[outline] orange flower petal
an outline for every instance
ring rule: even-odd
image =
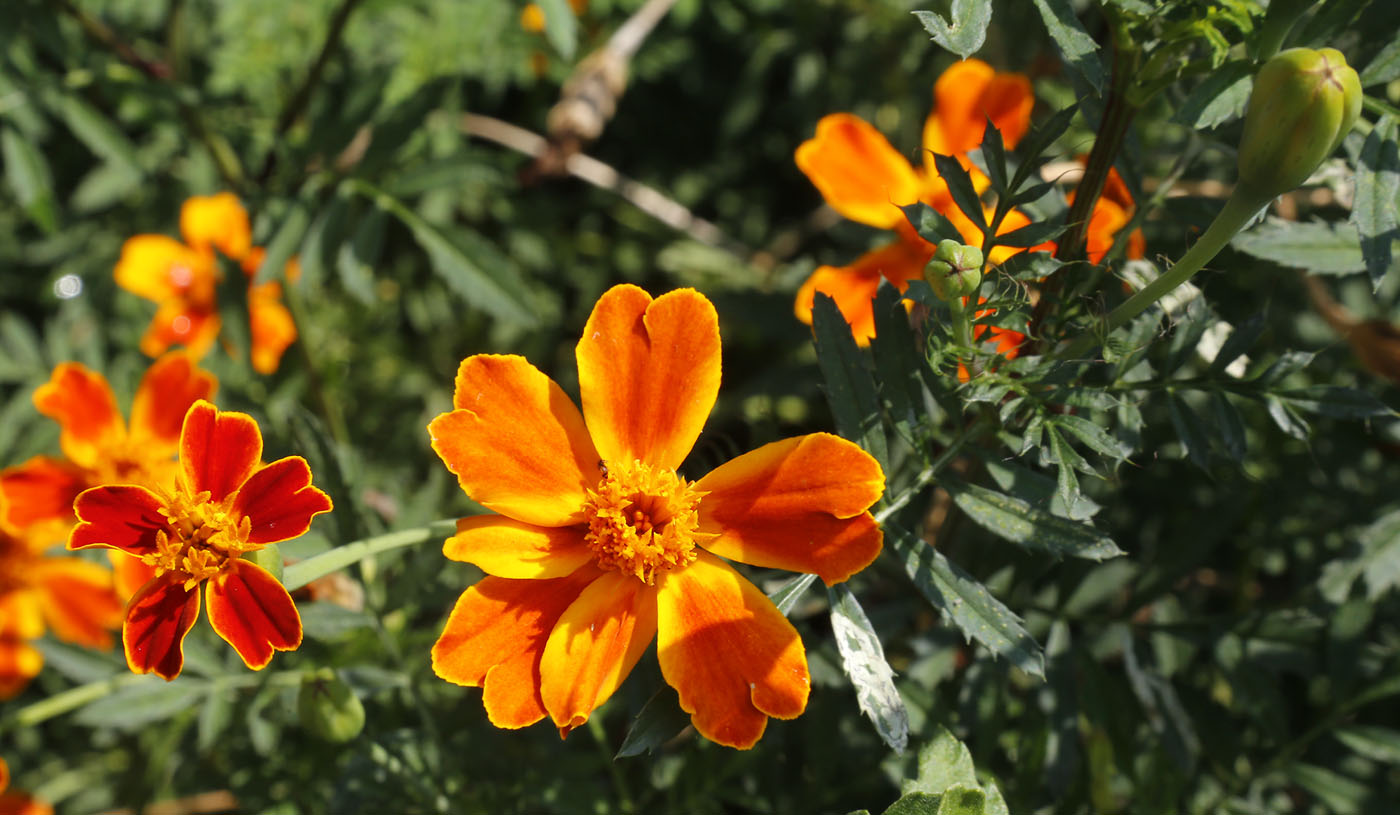
[[[576,349],[583,413],[593,440],[603,460],[640,461],[659,468],[677,469],[694,444],[716,400],[721,374],[720,340],[717,315],[711,302],[694,289],[678,289],[653,300],[644,290],[628,284],[610,288],[596,303]]]
[[[591,560],[592,552],[584,543],[585,528],[579,526],[543,527],[527,524],[501,515],[482,515],[461,519],[457,523],[457,534],[445,541],[444,555],[450,559],[474,564],[488,574],[503,578],[522,579],[547,579],[567,576]]]
[[[0,792],[2,792],[9,787],[10,780],[10,774],[8,766],[4,759],[0,757]]]
[[[157,533],[167,529],[167,518],[162,512],[165,503],[147,488],[133,485],[114,485],[87,489],[75,499],[74,510],[80,522],[73,528],[68,541],[68,549],[80,549],[95,546],[115,548],[135,556],[155,553],[157,549]]]
[[[36,456],[20,465],[0,471],[0,502],[6,509],[3,522],[18,528],[43,523],[64,527],[61,537],[67,534],[66,527],[71,526],[73,501],[87,485],[81,471],[61,460],[44,456]],[[41,536],[48,537],[48,529]]]
[[[202,358],[212,347],[221,327],[220,318],[211,305],[198,305],[182,299],[174,299],[162,302],[140,342],[140,350],[147,355],[154,357],[162,354],[173,345],[183,345],[194,359]]]
[[[470,497],[492,510],[524,522],[541,526],[560,526],[580,522],[587,490],[599,480],[598,457],[579,411],[556,383],[518,356],[476,355],[463,361],[457,374],[453,411],[436,417],[428,427],[433,447]]]
[[[263,444],[257,423],[247,414],[230,411],[220,411],[207,401],[199,400],[190,407],[184,419],[180,439],[180,457],[186,483],[192,493],[211,492],[210,501],[218,503],[238,489],[252,474],[260,462]]]
[[[883,493],[885,479],[877,462],[857,445],[834,435],[820,433],[773,442],[725,463],[699,480],[694,489],[705,494],[700,506],[699,531],[718,536],[701,544],[713,553],[748,564],[818,574],[828,585],[840,582],[871,563],[882,549],[882,533],[867,510]]]
[[[1000,74],[980,60],[968,59],[950,66],[937,80],[934,91],[935,108],[926,121],[923,140],[924,150],[949,155],[962,155],[980,146],[988,117],[1001,132],[1006,149],[1013,149],[1028,130],[1034,98],[1029,78],[1020,74]]]
[[[7,700],[17,695],[41,671],[43,664],[43,658],[40,652],[22,638],[0,638],[0,700]]]
[[[22,587],[0,595],[0,638],[36,639],[44,634],[45,625],[37,591],[32,588]]]
[[[275,372],[279,366],[281,357],[298,335],[289,309],[281,301],[281,287],[276,281],[250,288],[249,301],[251,343],[251,359],[254,370],[261,374],[267,375]]]
[[[581,591],[601,573],[595,568],[585,568],[568,577],[548,580],[514,580],[487,576],[462,593],[448,619],[444,631],[432,649],[433,671],[441,678],[462,686],[483,687],[483,701],[489,720],[497,727],[512,729],[526,727],[547,715],[540,698],[539,660],[554,624]]]
[[[92,648],[109,649],[112,641],[109,631],[121,625],[124,605],[113,589],[112,573],[98,564],[76,558],[55,558],[41,558],[31,567],[29,579],[37,586],[40,607],[50,627],[60,639]]]
[[[235,195],[229,192],[222,192],[211,196],[195,196],[186,200],[182,206],[180,216],[180,229],[187,243],[195,249],[205,251],[216,249],[231,259],[240,260],[247,254],[251,246],[251,231],[250,222],[246,211]]]
[[[302,642],[302,624],[294,602],[285,587],[266,571],[248,560],[236,559],[228,562],[226,569],[207,581],[206,600],[210,621],[216,633],[233,647],[248,668],[258,671],[268,664],[275,650],[285,651],[297,648]]]
[[[920,198],[920,181],[908,159],[895,150],[884,136],[867,122],[851,114],[839,113],[825,116],[818,122],[814,138],[802,143],[795,152],[795,160],[799,168],[815,185],[830,206],[847,218],[878,228],[889,229],[905,219],[898,206],[915,203]]]
[[[105,448],[122,438],[125,433],[125,424],[117,408],[115,398],[104,376],[78,363],[64,362],[55,367],[49,380],[35,391],[33,401],[39,412],[55,420],[61,427],[60,444],[69,460],[81,466],[90,467],[97,463]]]
[[[7,793],[0,796],[0,815],[53,815],[53,809],[49,804],[35,799],[24,793]]]
[[[697,730],[709,740],[743,750],[753,746],[764,732],[768,716],[793,719],[804,711],[810,687],[804,647],[795,629],[759,589],[718,558],[702,551],[696,561],[686,568],[665,572],[658,583],[658,658],[664,678],[678,691],[681,707],[689,713]]]
[[[307,462],[299,456],[290,456],[263,466],[246,479],[238,489],[232,505],[234,511],[249,519],[252,524],[248,539],[252,543],[276,543],[300,536],[308,530],[315,515],[331,511],[332,503],[328,495],[311,484],[312,476]]]
[[[182,642],[199,616],[199,592],[198,585],[186,590],[180,577],[171,572],[144,585],[129,601],[123,632],[123,645],[129,669],[138,674],[154,673],[166,680],[173,680],[181,672],[183,664]]]
[[[171,352],[157,359],[147,370],[140,383],[132,404],[130,435],[147,449],[152,458],[173,456],[178,448],[178,441],[184,418],[190,406],[198,400],[211,398],[217,388],[217,381],[213,374],[198,368],[191,354],[184,352]]]
[[[559,618],[548,638],[540,661],[541,695],[544,706],[563,735],[587,720],[592,712],[606,701],[626,677],[654,638],[657,627],[656,589],[631,576],[609,571],[589,585]]]
[[[132,237],[124,242],[114,275],[118,285],[137,295],[156,302],[161,302],[174,298],[184,299],[191,298],[207,301],[212,296],[215,284],[216,272],[211,258],[170,237],[160,235],[146,234]]]
[[[128,599],[147,583],[156,578],[156,568],[143,562],[140,558],[131,556],[120,550],[110,548],[107,553],[112,566],[115,590],[120,598]]]
[[[886,279],[901,291],[907,289],[909,281],[921,278],[924,267],[932,256],[934,248],[922,240],[899,240],[862,255],[853,264],[843,267],[820,266],[799,289],[793,309],[799,320],[810,325],[815,292],[821,291],[834,299],[839,310],[851,325],[853,334],[860,345],[865,346],[876,335],[872,302],[876,296],[881,278]]]

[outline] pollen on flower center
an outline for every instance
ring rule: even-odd
[[[156,568],[158,576],[170,571],[184,576],[186,590],[222,571],[230,560],[236,559],[244,553],[262,548],[262,544],[250,543],[251,522],[249,518],[231,512],[229,499],[222,503],[212,503],[210,493],[202,492],[191,496],[181,488],[168,497],[161,512],[168,520],[167,530],[157,532],[157,552],[141,557],[144,562]]]
[[[695,543],[705,535],[698,532],[698,505],[703,494],[671,470],[657,469],[637,460],[630,463],[610,462],[602,466],[605,475],[595,489],[590,491],[585,507],[588,527],[586,542],[594,554],[598,566],[631,575],[648,584],[653,584],[657,572],[687,566],[696,559]]]

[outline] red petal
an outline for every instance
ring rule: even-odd
[[[152,673],[171,681],[180,674],[183,664],[182,642],[199,616],[199,593],[197,585],[187,590],[178,576],[168,574],[143,586],[129,601],[123,632],[123,643],[129,669],[138,674]]]
[[[39,412],[57,421],[62,429],[60,440],[64,452],[70,460],[82,466],[93,466],[98,463],[104,447],[120,439],[125,434],[125,427],[116,405],[115,398],[104,376],[78,363],[62,363],[55,367],[49,381],[36,390],[33,399]]]
[[[251,520],[251,529],[248,541],[256,543],[274,543],[297,537],[307,531],[314,516],[332,510],[332,503],[326,493],[311,485],[312,476],[306,461],[298,456],[291,456],[266,465],[251,475],[238,490],[233,505],[234,510]]]
[[[132,404],[130,436],[146,443],[151,457],[175,455],[184,418],[191,405],[198,400],[211,398],[217,387],[217,381],[212,374],[197,367],[191,354],[177,351],[166,354],[153,363],[142,378]],[[151,444],[159,445],[159,449],[150,449]]]
[[[207,401],[199,400],[191,406],[185,417],[180,439],[180,454],[187,485],[193,493],[209,491],[213,502],[218,503],[241,486],[258,466],[262,453],[262,439],[256,423],[248,414],[220,411]]]
[[[81,493],[75,501],[74,508],[80,522],[72,529],[67,548],[78,549],[93,546],[105,546],[121,550],[135,556],[155,553],[157,549],[157,532],[169,530],[167,519],[160,511],[165,505],[156,495],[146,488],[133,485],[119,485],[92,488]]]
[[[295,604],[284,586],[266,571],[249,561],[238,559],[229,562],[225,570],[208,581],[206,600],[211,623],[215,631],[232,646],[250,669],[259,670],[267,665],[275,650],[293,650],[301,644],[302,626]]]
[[[66,641],[104,650],[111,647],[110,630],[116,629],[123,619],[123,603],[113,590],[113,574],[98,564],[74,557],[44,557],[30,568],[30,579],[39,589],[39,602],[45,618],[57,636]]]
[[[34,523],[52,521],[71,525],[74,499],[88,486],[81,471],[61,460],[44,456],[37,456],[16,467],[9,468],[0,473],[0,502],[6,507],[3,522],[19,527],[26,527]]]

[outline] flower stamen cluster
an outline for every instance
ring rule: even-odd
[[[698,531],[698,508],[704,493],[695,490],[691,484],[671,470],[655,468],[635,459],[632,463],[609,466],[603,479],[589,494],[585,506],[588,528],[585,541],[594,554],[598,566],[634,576],[647,585],[653,585],[658,571],[666,571],[691,564],[696,560],[695,544],[701,535]]]
[[[248,542],[252,521],[231,511],[231,497],[219,503],[212,502],[208,490],[192,496],[178,488],[172,496],[167,493],[165,506],[159,511],[169,520],[169,528],[156,533],[157,551],[140,556],[144,563],[155,568],[156,576],[172,573],[185,576],[183,584],[187,591],[202,581],[223,571],[228,561],[248,552],[263,548],[262,544]]]

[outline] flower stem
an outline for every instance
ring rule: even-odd
[[[345,544],[315,556],[287,566],[282,581],[289,592],[300,588],[314,580],[384,552],[450,536],[456,531],[456,521],[450,519],[434,522],[426,526],[393,532]]]

